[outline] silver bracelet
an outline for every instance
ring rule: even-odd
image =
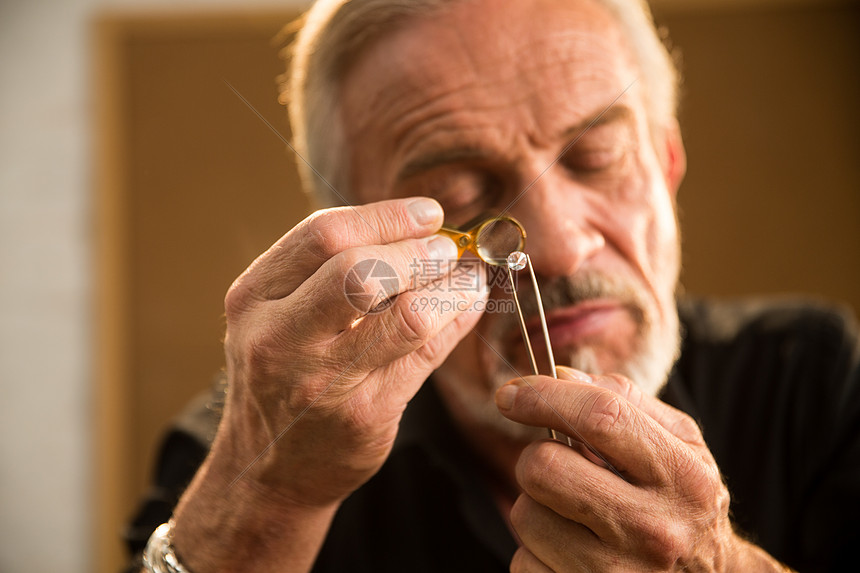
[[[172,537],[173,521],[171,520],[161,525],[153,532],[148,541],[143,556],[143,563],[145,570],[149,573],[190,573],[188,569],[181,565],[175,554],[172,544]]]

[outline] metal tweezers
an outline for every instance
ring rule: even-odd
[[[552,378],[558,378],[557,370],[545,316],[541,295],[529,255],[516,251],[509,256],[506,266],[523,338],[534,376],[540,374],[525,322],[514,279],[513,270],[520,270],[527,267],[530,275],[537,304],[538,311]],[[549,438],[564,442],[572,447],[573,443],[570,437],[548,427]]]

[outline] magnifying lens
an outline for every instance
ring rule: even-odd
[[[501,216],[491,217],[483,216],[464,225],[464,230],[444,226],[437,232],[452,239],[458,247],[458,258],[462,256],[466,251],[470,251],[483,261],[494,266],[507,267],[507,257],[513,252],[523,250],[525,244],[526,232],[522,225],[514,218],[507,216]]]

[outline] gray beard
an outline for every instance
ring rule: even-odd
[[[631,357],[611,366],[600,363],[596,346],[586,343],[564,354],[555,356],[556,363],[594,374],[618,373],[627,377],[647,395],[656,396],[666,384],[669,373],[680,353],[681,337],[677,312],[674,306],[666,309],[667,315],[660,318],[656,302],[645,299],[636,285],[599,274],[589,274],[579,278],[556,280],[541,288],[546,311],[591,299],[613,297],[623,301],[638,326]],[[490,386],[490,390],[464,378],[461,373],[442,367],[435,376],[475,423],[517,440],[533,440],[547,437],[547,430],[523,425],[507,419],[498,411],[494,401],[495,391],[515,377],[532,374],[516,370],[517,359],[505,352],[503,334],[518,328],[516,315],[495,316],[492,331],[482,336],[487,344],[479,353],[479,359]],[[518,290],[525,317],[533,316],[537,312],[534,294]]]

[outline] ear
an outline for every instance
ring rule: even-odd
[[[675,197],[686,172],[687,163],[686,155],[678,122],[673,119],[669,125],[664,128],[662,136],[662,141],[658,142],[658,155],[666,184],[672,196]]]

